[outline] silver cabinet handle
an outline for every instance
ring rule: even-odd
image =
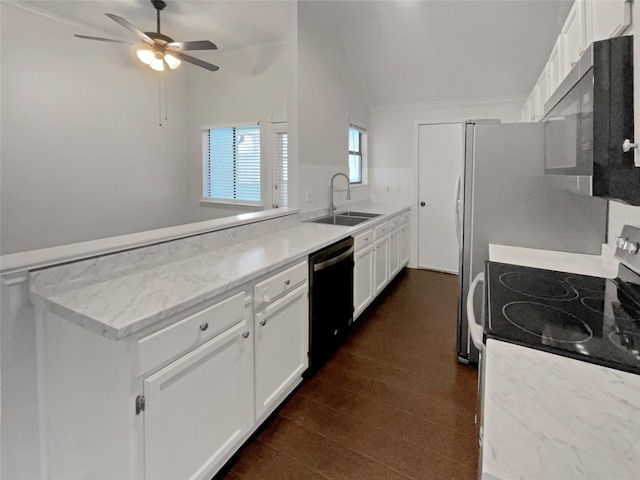
[[[570,61],[570,66],[573,68],[576,64],[578,62],[573,61],[571,63]]]
[[[207,330],[209,325],[205,322],[206,323],[202,323],[199,327],[200,330],[204,332],[205,331]]]
[[[251,332],[247,331],[243,333],[242,336],[245,339],[249,337],[250,333]]]
[[[261,326],[265,326],[267,322],[266,319],[264,319],[259,322]]]
[[[284,285],[287,286],[291,285],[290,284],[290,279],[288,279],[284,281]]]

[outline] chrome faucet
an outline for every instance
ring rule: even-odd
[[[340,172],[335,174],[334,174],[331,180],[330,189],[330,198],[329,215],[333,215],[337,207],[334,205],[333,196],[334,192],[342,192],[347,191],[347,200],[351,200],[350,191],[350,182],[349,177],[345,174]],[[347,190],[334,190],[334,179],[338,176],[344,176],[347,181]]]

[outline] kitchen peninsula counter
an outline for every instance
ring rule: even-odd
[[[136,251],[125,252],[30,272],[30,299],[34,304],[112,340],[121,339],[207,300],[211,299],[249,281],[298,259],[306,258],[308,254],[344,238],[366,230],[408,209],[407,207],[374,204],[366,207],[359,206],[358,211],[383,214],[353,227],[297,222],[276,231],[235,243],[231,234],[227,245],[207,250],[187,253],[195,237],[177,240],[158,250],[152,251],[153,245]],[[158,257],[151,263],[143,263],[145,248]],[[139,259],[141,267],[135,266]]]

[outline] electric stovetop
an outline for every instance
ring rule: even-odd
[[[640,276],[621,264],[617,279],[609,279],[493,262],[487,262],[485,271],[487,283],[485,335],[494,338],[553,353],[634,373],[640,374]]]

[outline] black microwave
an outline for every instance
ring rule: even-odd
[[[625,152],[623,146],[625,139],[634,139],[633,76],[633,36],[625,36],[592,43],[545,105],[544,125],[545,151],[545,174],[576,176],[576,192],[612,199],[617,199],[633,205],[640,205],[640,169],[634,166],[633,150]]]

